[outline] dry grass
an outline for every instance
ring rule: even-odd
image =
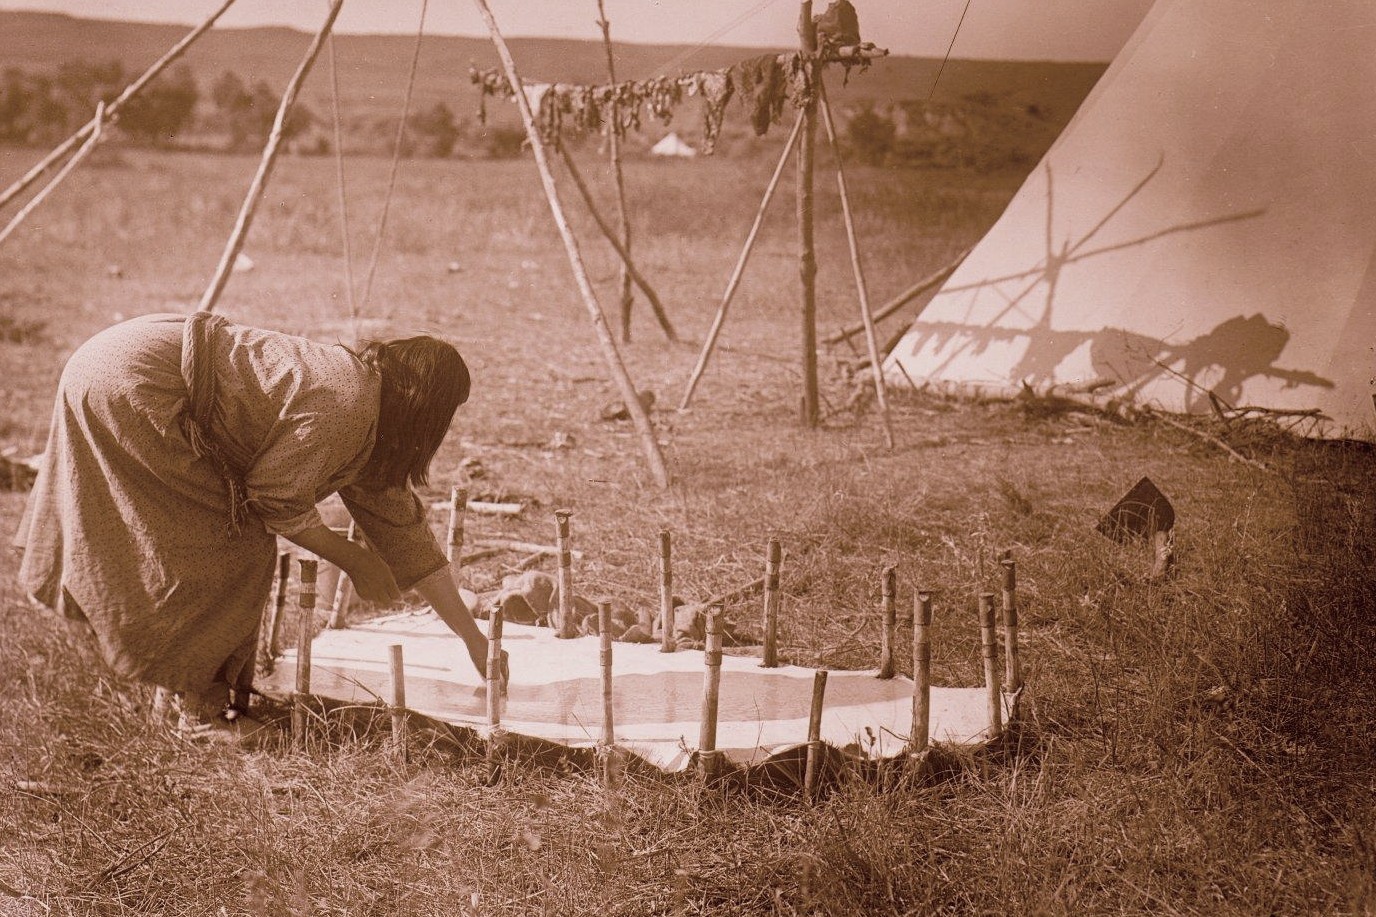
[[[370,318],[443,332],[463,345],[475,369],[475,392],[437,466],[436,497],[466,456],[488,469],[475,486],[534,500],[521,521],[470,520],[471,533],[549,540],[554,506],[573,508],[581,583],[632,604],[654,601],[654,534],[674,530],[679,591],[693,599],[724,591],[761,573],[765,539],[776,533],[786,545],[784,656],[839,668],[873,663],[880,568],[899,564],[901,608],[918,585],[938,591],[935,671],[944,684],[979,680],[973,604],[1005,548],[1018,557],[1030,694],[1019,744],[963,763],[944,784],[900,789],[848,778],[813,809],[793,799],[705,792],[689,781],[637,775],[610,797],[585,772],[513,766],[491,787],[482,760],[444,745],[418,746],[405,767],[383,753],[384,729],[337,730],[301,754],[274,737],[256,749],[190,747],[148,727],[138,693],[110,682],[12,589],[13,558],[0,564],[0,914],[484,914],[1370,913],[1376,909],[1372,624],[1376,498],[1371,451],[1252,436],[1233,445],[1279,472],[1267,475],[1171,428],[1118,425],[1085,415],[894,396],[899,448],[886,453],[873,416],[835,415],[819,433],[795,427],[792,202],[780,201],[692,413],[670,411],[696,353],[664,343],[644,314],[626,356],[639,382],[661,396],[655,417],[679,483],[665,495],[650,490],[628,425],[596,420],[610,389],[527,164],[414,164],[406,172]],[[56,376],[69,349],[118,316],[188,306],[208,278],[253,163],[240,158],[135,156],[124,167],[76,176],[0,253],[0,300],[13,327],[39,322],[43,333],[2,340],[5,447],[40,449]],[[684,333],[704,331],[768,171],[766,163],[638,164],[632,172],[644,264]],[[248,247],[258,269],[235,277],[221,309],[233,317],[323,337],[347,335],[328,164],[285,161]],[[992,221],[1015,181],[856,171],[872,290],[879,299],[939,264]],[[1174,500],[1179,516],[1176,577],[1147,583],[1148,557],[1093,534],[1098,515],[1145,473]],[[853,311],[834,201],[823,198],[821,314],[827,328]],[[365,250],[386,163],[366,162],[354,168],[356,251]],[[616,270],[599,245],[585,247],[608,304]],[[22,498],[0,493],[0,529],[14,530]],[[826,397],[839,406],[847,389],[828,373]],[[0,151],[5,175],[23,167],[17,153]],[[753,601],[732,611],[751,621]]]

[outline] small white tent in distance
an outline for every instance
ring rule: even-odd
[[[686,142],[675,132],[671,132],[662,138],[650,148],[650,153],[655,156],[689,158],[697,156],[697,150]]]
[[[1170,411],[1209,410],[1211,392],[1227,406],[1323,412],[1318,435],[1376,440],[1376,70],[1376,4],[1341,0],[1159,0],[989,233],[936,295],[889,357],[886,370],[897,385],[907,376],[942,387],[1006,390],[1024,384],[1113,382],[1111,390]]]

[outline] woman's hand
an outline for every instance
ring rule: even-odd
[[[470,610],[465,604],[454,581],[451,568],[446,565],[418,582],[415,587],[432,606],[448,627],[463,640],[472,665],[480,678],[486,678],[489,641],[475,621]],[[501,671],[505,682],[509,669],[507,653],[503,650]]]

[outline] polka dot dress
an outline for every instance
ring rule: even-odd
[[[230,532],[228,488],[210,461],[195,455],[181,425],[189,391],[181,369],[185,315],[149,315],[108,328],[78,348],[62,372],[45,457],[14,543],[25,551],[19,574],[22,587],[42,603],[90,625],[107,661],[120,674],[176,690],[202,692],[249,659],[261,610],[272,587],[277,535],[290,536],[322,523],[315,504],[336,491],[404,589],[446,564],[418,498],[407,488],[370,487],[360,479],[374,440],[380,400],[379,378],[345,347],[227,323],[193,359],[213,361],[217,391],[208,434],[244,478],[252,517],[236,536]]]

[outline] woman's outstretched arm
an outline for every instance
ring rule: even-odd
[[[416,583],[414,587],[433,608],[449,628],[465,642],[472,663],[480,676],[485,676],[488,642],[461,596],[452,574],[452,567],[447,564]],[[508,676],[508,653],[502,652],[502,675],[504,684]]]

